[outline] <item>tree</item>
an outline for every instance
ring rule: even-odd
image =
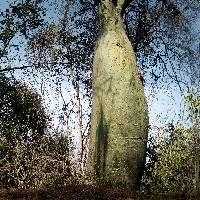
[[[40,187],[41,185],[64,184],[66,180],[71,178],[70,150],[70,140],[66,134],[61,130],[60,132],[50,128],[50,120],[43,106],[41,96],[36,92],[27,87],[26,85],[6,77],[4,75],[0,75],[0,150],[0,187],[12,187],[21,188]]]
[[[0,104],[0,123],[1,137],[4,137],[9,140],[13,140],[12,135],[12,131],[17,132],[16,139],[23,140],[24,142],[31,143],[37,142],[44,136],[48,121],[48,117],[42,105],[42,100],[40,96],[35,92],[31,90],[25,85],[21,84],[17,81],[13,81],[1,74],[0,79],[0,97],[1,95]]]
[[[1,184],[6,186],[11,185],[13,186],[20,185],[20,180],[26,181],[28,175],[27,170],[31,164],[27,165],[26,161],[30,159],[33,148],[35,151],[35,156],[37,153],[37,147],[38,149],[42,139],[44,138],[49,119],[43,107],[41,97],[35,92],[30,89],[26,86],[10,78],[5,77],[4,75],[0,75],[0,97],[1,95],[0,104],[0,147],[1,155],[0,159],[1,177]],[[17,177],[12,177],[14,173]]]
[[[125,1],[116,1],[115,3],[111,1],[101,1],[99,4],[99,12],[101,27],[101,32],[99,35],[93,63],[93,97],[90,142],[90,146],[88,170],[95,179],[105,182],[110,182],[114,184],[128,187],[130,190],[139,186],[145,162],[145,154],[147,138],[148,116],[147,106],[143,87],[136,66],[135,56],[130,43],[123,27],[121,16],[121,11]]]

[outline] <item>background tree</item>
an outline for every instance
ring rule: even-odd
[[[27,143],[36,142],[44,136],[47,125],[48,118],[42,105],[42,100],[40,96],[36,93],[27,88],[25,85],[20,84],[16,81],[12,81],[4,76],[0,76],[0,97],[1,95],[0,104],[0,122],[1,136],[9,140],[9,137],[12,141],[12,134],[8,133],[7,130],[15,130],[19,135],[15,137],[22,140]]]
[[[68,136],[62,132],[55,131],[49,127],[50,123],[49,118],[44,109],[41,98],[36,92],[28,88],[27,86],[16,81],[1,75],[0,78],[0,142],[0,187],[12,187],[23,188],[38,187],[42,185],[57,184],[64,183],[70,176],[72,172],[70,164],[70,155],[69,151],[70,143]]]
[[[148,161],[146,165],[146,169],[145,174],[143,181],[143,188],[148,192],[158,193],[162,192],[167,193],[184,193],[182,192],[190,193],[199,191],[199,124],[199,97],[197,92],[194,88],[187,93],[185,100],[185,109],[187,117],[184,121],[184,124],[178,123],[175,125],[171,123],[159,128],[153,132],[155,136],[153,141],[149,143],[148,148]]]

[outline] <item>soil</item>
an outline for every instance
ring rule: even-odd
[[[0,189],[0,200],[69,200],[124,200],[171,200],[175,199],[180,200],[196,200],[200,199],[200,195],[196,194],[197,195],[177,194],[165,194],[151,195],[147,195],[136,192],[129,191],[121,189],[110,188],[106,187],[95,187],[83,185],[71,185],[63,187],[49,187],[37,189]]]

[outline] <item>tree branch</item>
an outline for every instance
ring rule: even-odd
[[[29,65],[25,65],[25,66],[18,67],[8,68],[0,69],[0,73],[5,72],[17,70],[20,70],[33,67],[34,66]]]
[[[128,6],[129,6],[132,1],[133,0],[125,0],[125,1],[122,8],[122,14]]]

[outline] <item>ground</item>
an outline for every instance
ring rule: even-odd
[[[16,200],[14,199],[21,200],[69,200],[67,199],[74,200],[129,200],[171,200],[175,199],[180,200],[190,200],[188,199],[195,200],[200,199],[200,195],[175,194],[167,195],[163,194],[155,195],[145,195],[141,193],[135,192],[131,192],[121,189],[117,189],[103,186],[101,187],[95,187],[83,185],[70,185],[63,187],[49,187],[37,189],[0,189],[0,200]]]

